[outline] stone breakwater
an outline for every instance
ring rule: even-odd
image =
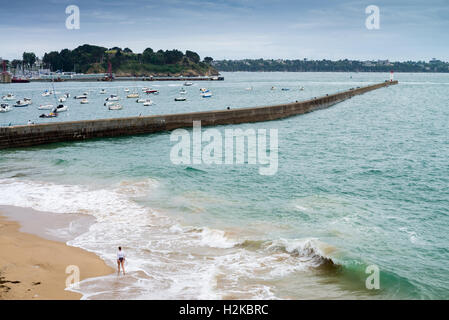
[[[352,88],[346,91],[327,95],[303,101],[270,106],[199,112],[161,115],[134,117],[76,121],[4,127],[0,127],[0,149],[26,147],[57,142],[76,141],[89,139],[142,134],[173,130],[179,128],[192,127],[194,121],[201,121],[201,126],[208,126],[234,124],[268,121],[303,114],[328,107],[357,95],[370,91],[397,84],[397,81],[385,82],[362,87]]]

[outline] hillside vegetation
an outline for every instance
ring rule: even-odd
[[[134,53],[128,48],[123,49],[118,47],[108,48],[92,45],[85,44],[74,49],[75,50],[64,49],[59,52],[55,51],[44,54],[43,60],[44,66],[54,71],[60,70],[66,72],[91,73],[104,73],[108,71],[108,64],[110,61],[112,68],[112,72],[117,76],[181,76],[201,76],[218,75],[218,71],[211,66],[212,58],[206,56],[202,62],[199,55],[195,52],[188,50],[184,53],[176,49],[170,50],[160,50],[156,52],[149,48],[145,49],[142,53]]]

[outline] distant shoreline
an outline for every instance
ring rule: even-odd
[[[339,60],[332,60],[324,59],[320,60],[296,59],[292,60],[286,59],[243,59],[239,60],[216,60],[212,62],[213,67],[221,72],[246,71],[260,71],[299,72],[390,72],[392,69],[394,72],[421,73],[449,73],[449,62],[433,59],[429,61],[406,61],[402,62],[385,60],[351,60],[347,59]]]

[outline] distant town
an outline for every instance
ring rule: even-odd
[[[301,60],[269,59],[254,59],[232,60],[217,60],[212,62],[212,66],[218,70],[227,72],[242,71],[249,71],[271,72],[278,71],[283,72],[287,71],[292,72],[388,72],[392,70],[396,72],[440,72],[449,73],[449,63],[434,58],[427,62],[423,61],[390,62],[389,60],[369,60],[365,61],[351,60],[346,59],[335,61],[323,59],[324,60],[310,60],[305,58]]]

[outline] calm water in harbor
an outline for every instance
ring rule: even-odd
[[[90,214],[98,220],[88,231],[68,243],[95,252],[115,267],[115,247],[122,244],[127,254],[129,275],[118,280],[115,275],[85,280],[78,289],[88,299],[117,298],[127,299],[242,298],[280,299],[351,298],[397,299],[449,298],[449,135],[447,127],[449,120],[449,74],[396,74],[399,85],[381,89],[358,96],[327,109],[278,121],[217,127],[221,132],[225,128],[277,128],[279,136],[279,171],[273,176],[259,176],[257,165],[173,165],[169,157],[172,143],[168,133],[58,144],[22,149],[0,151],[0,204],[28,207],[43,211]],[[38,104],[55,103],[54,97],[41,97],[44,89],[53,90],[50,83],[0,85],[1,95],[11,92],[18,98],[31,97],[34,105],[0,115],[0,125],[61,121],[184,112],[266,105],[299,100],[382,81],[388,78],[388,73],[224,73],[225,81],[199,82],[187,89],[187,102],[174,102],[182,86],[181,82],[54,83],[56,91],[74,96],[88,90],[90,104],[82,105],[71,97],[67,103],[69,110],[56,119],[39,119]],[[140,92],[143,85],[160,90],[160,95],[150,97],[155,104],[147,108],[125,97],[124,88]],[[105,95],[98,94],[101,88],[121,96],[122,111],[110,111],[103,106]],[[380,269],[380,290],[367,290],[365,268],[374,264]],[[201,86],[210,89],[213,98],[203,99],[199,93]]]

